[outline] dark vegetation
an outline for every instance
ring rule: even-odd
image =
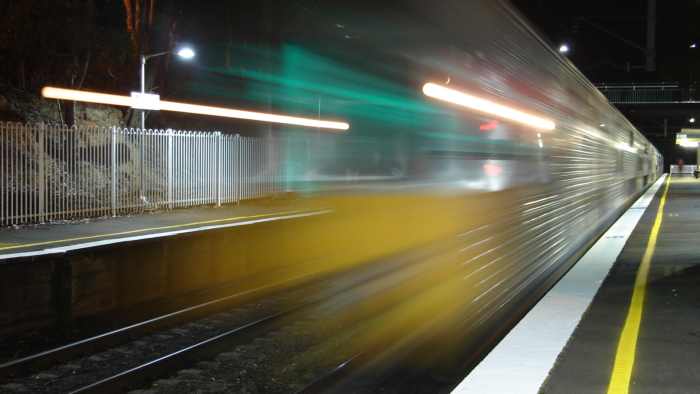
[[[26,111],[37,98],[40,90],[44,85],[122,92],[134,90],[138,80],[139,54],[170,50],[177,40],[177,24],[181,8],[177,0],[22,0],[0,2],[0,93],[0,120],[35,121]],[[166,79],[162,77],[167,69],[170,58],[164,57],[149,62],[149,85],[155,90],[162,89]],[[60,123],[71,125],[76,123],[75,103],[63,102],[57,104]],[[128,124],[132,114],[126,111],[125,116]]]

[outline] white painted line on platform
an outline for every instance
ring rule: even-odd
[[[606,232],[576,264],[467,376],[453,391],[453,393],[507,394],[535,394],[539,392],[558,356],[564,348],[635,227],[664,181],[665,174],[643,194]]]
[[[137,236],[121,237],[81,243],[71,244],[64,246],[47,248],[33,251],[0,254],[0,261],[21,258],[26,258],[50,255],[63,254],[72,251],[116,244],[137,241],[159,238],[161,238],[190,233],[249,225],[257,223],[285,220],[326,214],[332,212],[331,210],[322,210],[288,215],[263,218],[229,223],[218,225],[210,225],[171,231],[150,233]]]

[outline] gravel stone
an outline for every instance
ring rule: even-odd
[[[203,371],[198,369],[185,369],[178,371],[178,375],[183,375],[188,376],[188,375],[192,376],[201,375]]]
[[[234,351],[235,352],[230,352],[222,353],[217,356],[217,360],[224,361],[232,361],[237,359],[241,356],[238,352]]]
[[[81,368],[82,367],[78,364],[64,364],[58,367],[61,369],[64,370],[76,370]]]
[[[16,383],[9,383],[0,386],[0,389],[2,389],[2,391],[23,392],[28,392],[27,388],[24,385]]]
[[[50,373],[44,372],[40,373],[39,373],[33,376],[35,378],[33,379],[41,380],[54,379],[58,378],[58,375]]]
[[[171,379],[163,379],[157,380],[154,384],[154,386],[159,387],[173,387],[183,383],[181,380],[173,378],[169,378]]]
[[[169,331],[169,332],[182,336],[188,335],[190,334],[190,330],[180,328],[176,328]]]
[[[196,364],[197,367],[203,370],[205,370],[217,368],[220,366],[220,363],[215,361],[203,361]]]

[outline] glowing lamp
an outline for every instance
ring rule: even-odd
[[[191,59],[195,57],[195,53],[193,49],[189,47],[182,47],[184,48],[180,48],[177,52],[177,55],[181,58],[187,60]]]

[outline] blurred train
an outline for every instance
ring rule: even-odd
[[[304,205],[327,209],[331,214],[284,231],[278,254],[289,261],[312,261],[310,270],[337,270],[393,256],[445,245],[434,262],[424,267],[423,282],[402,295],[405,302],[376,319],[377,328],[385,337],[366,340],[365,346],[385,341],[409,327],[443,322],[445,327],[471,327],[497,316],[507,319],[512,301],[539,295],[572,265],[577,258],[663,171],[661,154],[569,61],[545,42],[508,2],[492,0],[325,1],[299,0],[291,2],[262,1],[251,14],[259,17],[241,27],[239,44],[230,48],[235,65],[213,68],[209,84],[197,81],[199,89],[245,106],[348,122],[351,128],[345,132],[277,126],[242,126],[240,132],[268,136],[281,152],[275,164],[282,168],[286,189],[300,196]],[[224,85],[235,76],[236,90]]]

